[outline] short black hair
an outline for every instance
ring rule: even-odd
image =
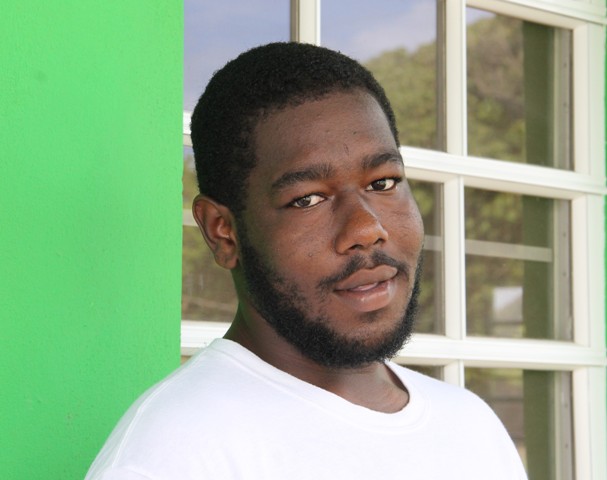
[[[398,146],[398,135],[394,114],[383,89],[370,72],[356,61],[338,52],[314,45],[291,42],[279,42],[256,47],[241,54],[214,74],[194,109],[191,120],[191,136],[194,152],[198,183],[200,192],[228,207],[237,218],[245,208],[248,177],[256,162],[253,132],[259,120],[265,115],[285,107],[298,105],[306,101],[320,98],[332,92],[359,89],[366,91],[374,97],[384,112],[395,140]]]

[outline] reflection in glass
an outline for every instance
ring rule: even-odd
[[[204,240],[190,213],[193,199],[198,194],[193,155],[191,147],[184,147],[183,197],[184,220],[182,250],[182,320],[197,320],[231,322],[236,310],[237,300],[230,272],[218,266],[215,262],[212,254]]]
[[[430,377],[435,378],[438,380],[443,380],[443,367],[440,367],[432,365],[415,365],[403,364],[403,366],[411,370],[421,373]]]
[[[405,2],[394,0],[380,0],[372,2],[365,0],[351,0],[344,9],[344,2],[335,0],[322,0],[321,41],[324,46],[338,50],[362,62],[375,76],[385,90],[394,110],[400,135],[400,144],[442,150],[442,141],[439,137],[437,125],[437,71],[441,70],[437,65],[437,0],[413,0]]]
[[[244,51],[253,47],[273,41],[289,41],[289,1],[261,0],[252,1],[246,0],[232,0],[225,2],[185,0],[184,5],[184,109],[192,110],[214,71],[222,67],[225,63]]]
[[[419,300],[419,309],[415,328],[415,332],[422,333],[444,333],[444,305],[443,282],[443,243],[442,222],[440,212],[442,201],[442,189],[440,185],[432,183],[414,180],[408,180],[412,192],[418,205],[424,223],[425,235],[423,267]]]
[[[183,209],[188,211],[191,209],[193,200],[198,193],[198,188],[196,176],[194,159],[192,147],[184,146],[183,149],[183,160],[184,160],[182,181],[183,187],[182,193],[183,205]]]
[[[519,338],[536,338],[566,340],[572,339],[569,203],[565,201],[468,188],[465,190],[466,220],[466,289],[467,333],[473,335]]]
[[[183,226],[182,277],[182,320],[199,320],[225,322],[232,322],[237,306],[237,300],[230,271],[220,267],[215,262],[213,256],[197,227]]]
[[[511,369],[494,369],[466,368],[465,373],[466,387],[477,394],[489,404],[504,424],[515,444],[528,472],[530,480],[573,479],[573,454],[571,384],[571,374],[567,372],[554,372]]]
[[[200,2],[193,0],[184,0],[184,109],[192,110],[214,71],[242,52],[252,47],[273,41],[288,41],[290,20],[289,13],[289,2],[277,2],[273,0],[259,0],[252,2],[245,0],[233,0],[229,2]],[[184,213],[182,289],[182,319],[231,322],[236,310],[236,297],[230,272],[216,265],[211,254],[190,214],[192,200],[198,192],[191,147],[184,147],[183,202]]]
[[[468,143],[470,155],[517,162],[571,169],[571,32],[530,22],[484,12],[483,18],[467,24]],[[468,17],[479,16],[479,10],[467,8]]]
[[[443,368],[439,366],[423,365],[412,365],[406,364],[405,367],[436,379],[443,380]]]

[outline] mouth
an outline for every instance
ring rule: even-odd
[[[395,278],[399,272],[396,268],[386,265],[381,265],[372,269],[363,269],[356,272],[342,281],[337,283],[334,290],[336,296],[351,308],[362,313],[371,312],[388,306],[392,301],[396,292],[396,285]]]

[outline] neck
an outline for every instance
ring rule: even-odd
[[[299,379],[335,394],[352,403],[384,413],[393,413],[402,409],[408,402],[408,392],[393,372],[383,362],[375,362],[352,368],[328,367],[317,363],[308,358],[283,338],[258,314],[245,315],[240,305],[232,324],[224,338],[237,342],[271,365]]]

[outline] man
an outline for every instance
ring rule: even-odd
[[[218,265],[231,270],[240,305],[228,332],[143,396],[122,419],[88,474],[89,479],[443,479],[525,479],[520,459],[501,423],[482,401],[469,392],[429,378],[389,362],[411,334],[418,292],[423,233],[420,215],[405,178],[393,112],[384,93],[368,71],[349,58],[321,47],[281,42],[247,51],[215,74],[192,115],[192,138],[201,195],[194,200],[193,213]]]

